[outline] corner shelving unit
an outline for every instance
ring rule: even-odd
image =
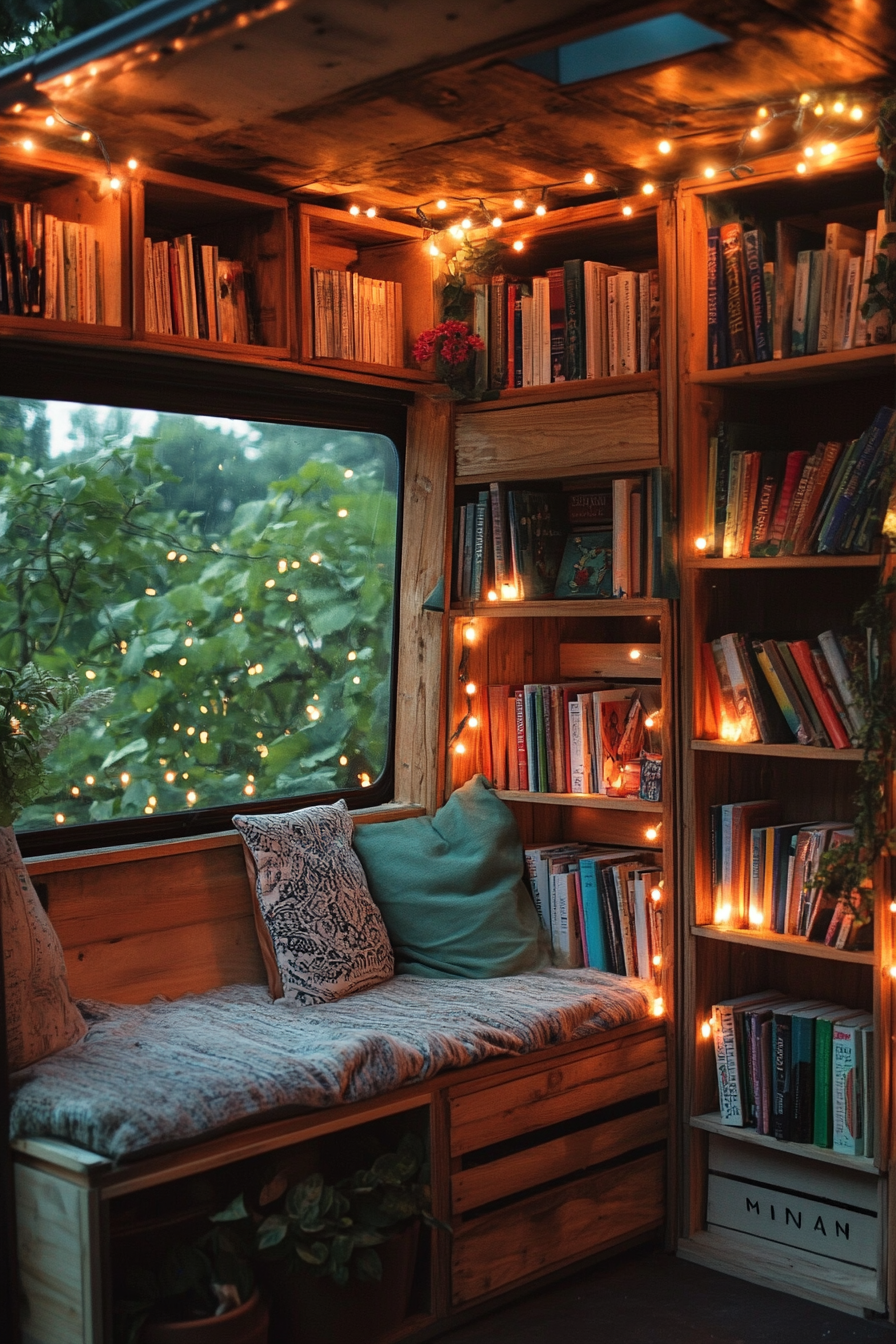
[[[870,143],[856,141],[828,168],[796,179],[791,160],[763,160],[748,181],[684,183],[679,202],[680,287],[681,413],[682,689],[683,761],[680,929],[681,946],[682,1158],[680,1255],[702,1264],[858,1314],[893,1311],[893,1263],[886,1250],[892,1219],[888,1175],[891,1165],[891,1006],[892,916],[877,908],[874,950],[837,950],[799,937],[715,925],[711,891],[709,808],[714,804],[773,797],[781,801],[785,822],[832,816],[850,819],[862,750],[712,741],[712,724],[705,723],[700,644],[729,631],[763,631],[789,638],[852,625],[852,614],[876,584],[880,555],[724,559],[699,555],[693,542],[704,530],[708,440],[720,418],[785,425],[794,447],[813,448],[818,440],[854,438],[893,397],[896,346],[890,344],[722,369],[707,370],[706,238],[708,211],[718,208],[724,218],[811,220],[821,232],[830,220],[873,228],[880,196],[880,175]],[[700,1030],[719,1000],[765,989],[779,989],[795,998],[816,998],[873,1012],[875,1020],[875,1149],[873,1157],[851,1157],[812,1145],[780,1142],[749,1129],[723,1125],[719,1116],[713,1043]],[[798,1207],[849,1190],[875,1220],[874,1250],[863,1259],[781,1233],[748,1235],[729,1226],[712,1205],[712,1173],[718,1167],[737,1172],[741,1191],[784,1189],[795,1227]]]

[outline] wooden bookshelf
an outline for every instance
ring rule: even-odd
[[[440,320],[436,302],[436,266],[428,251],[425,232],[419,227],[378,217],[353,216],[346,210],[301,203],[296,212],[297,245],[299,345],[301,360],[323,368],[332,366],[352,371],[372,371],[393,374],[400,368],[402,377],[421,383],[436,381],[432,369],[422,369],[411,359],[411,349],[418,335]],[[346,359],[336,360],[315,356],[313,269],[353,271],[376,280],[396,281],[402,285],[402,360],[399,366],[381,365]]]
[[[558,806],[616,810],[627,812],[663,813],[663,803],[643,801],[636,798],[613,797],[596,794],[556,793],[543,793],[526,791],[498,790],[498,796],[507,801]]]
[[[136,339],[149,345],[235,359],[250,357],[284,361],[293,353],[294,341],[290,298],[293,288],[292,253],[287,203],[281,198],[155,170],[138,170],[131,183],[132,203],[133,308]],[[254,311],[256,338],[252,343],[237,343],[147,331],[144,307],[144,237],[156,242],[167,241],[188,233],[201,243],[218,246],[221,257],[240,261],[251,278],[248,298]]]
[[[629,616],[642,617],[659,617],[665,612],[666,605],[663,599],[647,598],[626,599],[541,599],[513,601],[478,601],[468,604],[452,603],[451,614],[460,617],[467,615],[508,619],[542,617],[564,617],[577,615],[617,618]]]
[[[681,656],[683,790],[680,906],[685,933],[682,949],[682,1144],[680,1252],[686,1258],[815,1299],[827,1292],[831,1262],[811,1252],[707,1225],[708,1139],[729,1139],[758,1156],[786,1153],[803,1163],[794,1167],[794,1193],[824,1188],[811,1174],[833,1165],[876,1177],[882,1228],[877,1270],[838,1266],[835,1299],[850,1310],[879,1310],[895,1297],[893,1267],[887,1289],[884,1251],[891,1161],[890,1033],[893,944],[892,916],[880,907],[875,913],[874,950],[834,949],[799,937],[713,924],[710,806],[764,798],[780,800],[783,822],[851,818],[862,751],[767,743],[740,744],[717,741],[703,680],[701,644],[732,630],[790,639],[812,638],[825,629],[850,629],[855,611],[876,584],[881,555],[724,558],[701,555],[693,545],[705,526],[709,439],[720,419],[783,426],[793,447],[812,450],[818,441],[854,439],[891,399],[896,345],[890,344],[723,369],[707,369],[707,211],[764,222],[788,219],[821,232],[830,221],[868,229],[875,223],[880,189],[873,148],[868,140],[845,147],[836,166],[797,179],[790,156],[763,160],[748,181],[686,183],[679,204],[679,366],[682,382],[679,513],[682,550]],[[699,1032],[716,1002],[763,989],[778,989],[794,999],[819,999],[875,1013],[875,1149],[872,1157],[846,1158],[815,1146],[787,1143],[720,1123],[713,1042]]]
[[[46,212],[63,221],[94,226],[101,247],[104,313],[104,321],[96,323],[0,313],[0,334],[40,339],[104,342],[124,339],[131,335],[129,224],[131,200],[127,172],[119,172],[120,188],[112,189],[110,174],[95,148],[82,154],[42,153],[37,157],[11,145],[0,148],[0,204],[7,205],[29,202],[42,203]]]

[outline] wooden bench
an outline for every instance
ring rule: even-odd
[[[14,1143],[21,1274],[27,1303],[23,1335],[28,1344],[112,1344],[112,1293],[134,1237],[171,1233],[215,1208],[214,1181],[236,1183],[269,1154],[300,1162],[309,1170],[351,1131],[411,1123],[431,1139],[434,1214],[454,1229],[422,1240],[412,1312],[396,1338],[428,1337],[457,1323],[466,1314],[548,1274],[660,1231],[664,1225],[668,1121],[665,1023],[650,1018],[579,1042],[454,1071],[375,1099],[247,1128],[122,1166],[66,1144],[40,1138]],[[63,944],[74,995],[134,1002],[265,979],[253,927],[252,901],[237,835],[218,836],[30,861],[29,866]],[[360,825],[416,814],[421,810],[393,807],[355,816]]]

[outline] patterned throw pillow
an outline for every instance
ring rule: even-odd
[[[1,827],[0,832],[0,918],[2,925],[8,1064],[10,1071],[21,1069],[80,1040],[86,1033],[86,1024],[70,996],[62,947],[49,919],[39,901],[22,858],[12,827]]]
[[[289,813],[253,816],[234,815],[233,822],[242,839],[250,881],[256,894],[259,918],[255,918],[272,997],[312,1004],[336,1000],[393,977],[393,954],[384,922],[370,895],[364,871],[352,848],[353,823],[343,800],[334,805],[315,806]]]

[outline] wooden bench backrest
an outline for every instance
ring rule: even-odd
[[[93,998],[121,1002],[145,1002],[159,994],[173,997],[234,983],[264,983],[266,978],[255,932],[252,900],[239,837],[234,833],[27,861],[33,881],[46,886],[49,914],[63,946],[72,994],[77,998]],[[423,809],[394,807],[353,817],[357,825],[418,815]]]

